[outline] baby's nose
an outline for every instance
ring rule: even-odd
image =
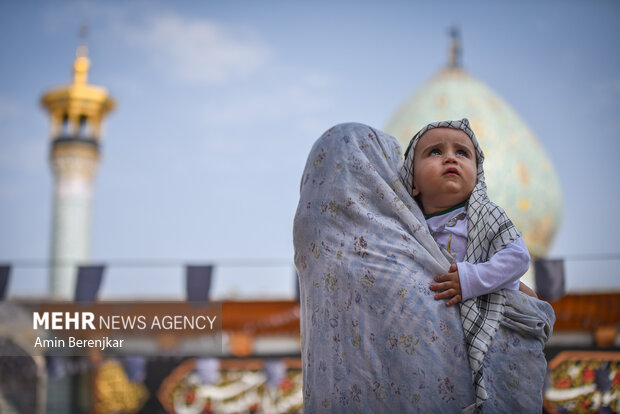
[[[444,162],[456,162],[457,159],[456,154],[450,152],[446,152],[445,155]]]

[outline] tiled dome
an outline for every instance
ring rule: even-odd
[[[485,154],[485,172],[490,200],[503,207],[521,232],[533,256],[544,258],[560,224],[562,213],[562,199],[559,181],[554,169],[544,150],[528,126],[512,108],[488,87],[455,65],[441,71],[417,91],[396,113],[383,130],[396,137],[405,149],[410,139],[424,125],[435,121],[468,118]]]

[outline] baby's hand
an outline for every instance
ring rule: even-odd
[[[446,304],[448,306],[458,303],[462,300],[462,294],[458,272],[458,268],[456,264],[452,264],[448,273],[437,276],[434,280],[441,283],[431,284],[430,289],[433,291],[439,291],[440,293],[435,295],[435,299],[437,300],[450,298]]]

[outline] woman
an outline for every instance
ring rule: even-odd
[[[300,277],[302,353],[304,380],[304,412],[455,412],[476,410],[476,397],[458,310],[433,299],[429,286],[434,276],[445,273],[450,264],[428,231],[423,214],[406,190],[399,176],[402,160],[400,147],[394,138],[361,124],[341,124],[327,131],[312,147],[302,179],[301,194],[294,225],[295,262]],[[504,316],[483,361],[487,401],[477,407],[481,411],[540,412],[542,405],[542,388],[546,365],[542,349],[553,322],[553,313],[549,305],[518,292],[507,292]]]

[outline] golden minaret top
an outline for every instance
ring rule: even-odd
[[[42,105],[49,111],[51,118],[51,139],[74,137],[90,140],[99,141],[101,124],[105,115],[114,108],[115,102],[104,88],[88,84],[88,73],[90,66],[90,61],[88,57],[88,49],[85,38],[87,28],[83,25],[80,29],[80,44],[76,51],[76,56],[73,66],[73,83],[52,89],[44,94],[41,100]],[[88,126],[86,136],[84,132],[84,125]]]

